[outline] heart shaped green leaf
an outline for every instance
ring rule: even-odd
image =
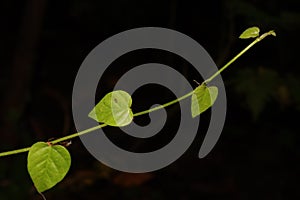
[[[257,27],[252,27],[247,29],[238,37],[241,39],[255,38],[259,36],[260,29]]]
[[[132,104],[132,99],[130,95],[126,92],[124,91],[119,90],[108,93],[104,97],[93,109],[89,114],[88,116],[98,122],[104,123],[111,126],[118,126],[118,127],[127,125],[131,122],[133,118],[133,114],[131,108],[130,108]]]
[[[218,95],[218,88],[214,86],[207,87],[205,84],[202,84],[196,88],[192,96],[191,103],[191,108],[192,116],[193,118],[199,115],[205,111],[213,105]]]
[[[70,167],[71,163],[71,158],[69,153],[67,149],[60,145],[50,145],[44,142],[38,142],[31,146],[29,151],[27,161],[27,165],[28,171],[35,186],[38,192],[43,192],[53,187],[64,178],[68,171]]]

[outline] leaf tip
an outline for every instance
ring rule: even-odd
[[[95,108],[93,108],[88,115],[88,117],[97,121],[97,117]]]
[[[199,115],[200,115],[199,113],[198,115],[192,114],[192,118],[194,118],[198,116]]]

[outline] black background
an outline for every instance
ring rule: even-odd
[[[89,154],[78,138],[72,140],[72,145],[68,148],[72,156],[72,165],[70,171],[63,181],[54,188],[44,193],[47,199],[172,199],[300,199],[299,185],[299,114],[300,102],[298,53],[299,54],[300,9],[298,0],[267,0],[263,1],[251,0],[186,1],[174,0],[157,1],[117,0],[106,1],[88,0],[83,1],[75,0],[33,0],[21,1],[1,1],[0,61],[0,147],[2,151],[30,146],[35,142],[58,138],[76,131],[73,123],[71,109],[73,84],[78,70],[83,60],[94,47],[107,38],[122,31],[139,27],[153,26],[169,28],[179,31],[193,38],[205,48],[219,67],[245,47],[252,40],[238,40],[239,33],[251,26],[259,26],[263,32],[275,29],[277,37],[269,37],[251,49],[222,74],[226,87],[228,108],[225,126],[220,139],[211,153],[203,159],[198,159],[197,155],[207,128],[210,112],[203,113],[199,132],[193,144],[181,158],[166,168],[148,174],[130,174],[117,171],[104,166]],[[185,75],[193,87],[198,86],[192,81],[201,79],[184,60],[164,52],[147,50],[134,52],[115,62],[102,80],[103,88],[98,88],[96,101],[110,91],[120,76],[126,72],[126,67],[154,61],[170,65]],[[0,199],[42,199],[35,190],[26,169],[26,153],[0,158]],[[176,126],[180,113],[177,105],[169,108],[168,122],[165,126],[164,131],[150,141],[136,141],[125,137],[114,128],[106,128],[107,133],[115,143],[130,150],[145,151],[159,148],[171,140],[176,133]],[[133,108],[135,112],[145,109],[153,104],[167,102],[175,98],[171,92],[156,85],[142,87],[133,97]],[[141,125],[149,123],[149,118],[145,116],[134,120]]]

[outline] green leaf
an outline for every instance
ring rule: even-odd
[[[208,87],[204,84],[202,84],[196,88],[192,96],[191,107],[192,116],[193,118],[199,115],[205,111],[213,105],[218,95],[218,88],[214,86]]]
[[[257,27],[252,27],[247,29],[238,37],[241,39],[255,38],[259,36],[260,29]]]
[[[29,151],[27,161],[27,165],[28,171],[34,184],[36,188],[39,193],[46,191],[54,186],[64,178],[68,171],[70,167],[71,163],[71,158],[69,153],[67,149],[60,145],[51,145],[47,143],[43,142],[38,142],[31,146]]]
[[[115,91],[111,92],[104,96],[104,97],[93,109],[89,114],[88,116],[98,122],[104,123],[111,126],[118,126],[118,127],[127,125],[131,122],[133,118],[133,114],[131,109],[132,101],[131,97],[128,93],[124,91],[118,90],[119,91]]]

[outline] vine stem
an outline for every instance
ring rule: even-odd
[[[97,126],[78,132],[64,137],[51,141],[51,144],[56,144],[60,142],[74,138],[96,130],[99,129],[103,128],[103,127],[107,126],[106,124],[102,124]],[[26,147],[28,148],[24,148],[16,150],[9,151],[0,153],[0,157],[7,156],[14,154],[16,154],[26,152],[30,150],[30,147]]]
[[[146,114],[160,109],[167,107],[176,103],[189,97],[193,94],[193,91],[192,91],[187,94],[179,98],[164,104],[150,109],[148,110],[143,111],[136,113],[133,115],[134,117]]]
[[[234,62],[242,55],[258,42],[259,42],[266,37],[270,35],[276,36],[275,32],[272,30],[268,32],[267,32],[262,35],[258,37],[251,43],[233,58],[228,62],[219,70],[209,78],[202,83],[202,84],[206,84],[210,82],[229,66]],[[193,95],[193,91],[192,91],[187,94],[179,98],[159,106],[143,111],[136,113],[133,115],[134,117],[150,113],[151,112],[165,108],[176,103],[189,97]],[[63,137],[59,138],[50,142],[53,144],[56,144],[60,142],[74,138],[91,132],[102,128],[108,125],[102,124],[76,133]],[[8,156],[10,155],[17,154],[29,151],[31,147],[26,147],[28,148],[24,148],[5,152],[0,153],[0,157]]]
[[[258,37],[251,43],[239,53],[233,58],[228,62],[219,70],[209,78],[208,79],[203,82],[205,83],[209,83],[211,81],[223,71],[234,62],[242,55],[247,51],[253,46],[257,43],[259,42],[267,36],[270,35],[276,36],[275,32],[272,30],[270,31],[266,33],[265,33],[259,37]]]

